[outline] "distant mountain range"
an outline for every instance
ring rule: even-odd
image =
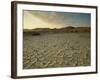
[[[78,27],[69,26],[61,28],[57,29],[57,28],[52,29],[48,28],[42,28],[28,29],[24,29],[23,31],[24,33],[29,32],[90,32],[91,31],[90,27]]]

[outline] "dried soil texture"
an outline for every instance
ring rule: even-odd
[[[23,40],[23,69],[27,69],[42,68],[48,68],[65,67],[74,67],[83,66],[87,66],[91,65],[91,60],[90,55],[91,57],[90,46],[90,34],[89,32],[85,32],[83,33],[47,33],[36,36],[28,35],[24,35]]]

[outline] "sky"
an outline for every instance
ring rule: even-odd
[[[91,15],[88,13],[78,13],[64,12],[60,12],[46,11],[37,11],[31,10],[33,11],[25,10],[23,12],[23,27],[24,29],[28,29],[43,28],[52,28],[50,29],[56,28],[60,28],[69,26],[78,27],[90,27],[91,23]]]

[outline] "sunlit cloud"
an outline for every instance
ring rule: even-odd
[[[42,28],[59,28],[68,26],[81,27],[86,27],[90,26],[90,16],[91,18],[90,14],[84,13],[75,13],[61,12],[57,12],[43,11],[29,11],[25,10],[24,12],[23,10],[24,15],[23,20],[24,28],[27,29]]]

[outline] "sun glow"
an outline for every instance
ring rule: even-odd
[[[90,26],[90,14],[80,13],[73,13],[63,12],[59,12],[45,11],[32,11],[24,10],[23,13],[23,27],[24,29],[28,29],[43,28],[52,28],[50,29],[56,28],[60,28],[69,26],[80,27],[86,27]]]
[[[24,15],[24,24],[23,22],[24,26],[24,29],[29,29],[42,28],[49,28],[53,29],[54,27],[54,26],[59,28],[60,27],[59,24],[50,23],[50,22],[42,19],[34,15],[29,12],[25,12]]]

